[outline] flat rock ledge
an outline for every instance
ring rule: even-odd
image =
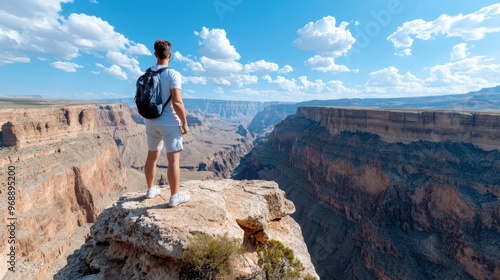
[[[189,181],[181,183],[181,191],[191,195],[191,201],[173,208],[167,206],[171,191],[167,188],[162,188],[162,193],[155,198],[145,199],[145,192],[127,193],[101,213],[91,229],[90,236],[85,244],[68,257],[68,264],[55,275],[54,279],[178,279],[178,258],[189,243],[189,238],[198,232],[214,236],[223,236],[227,233],[229,237],[239,239],[245,245],[246,251],[241,258],[232,261],[231,268],[235,276],[248,277],[258,270],[257,261],[256,246],[272,239],[277,240],[292,249],[305,268],[304,274],[311,274],[319,279],[313,266],[299,226],[290,215],[296,211],[292,202],[286,199],[284,191],[280,190],[275,182],[258,180],[241,181],[227,180]]]

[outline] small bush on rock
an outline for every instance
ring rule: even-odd
[[[318,279],[314,276],[310,274],[306,274],[308,275],[304,276],[303,280],[316,280]]]
[[[180,270],[180,275],[181,279],[227,279],[230,274],[228,262],[231,256],[241,255],[243,252],[243,248],[240,242],[236,239],[229,238],[227,234],[222,237],[213,237],[205,234],[197,233],[190,239],[190,243],[185,250],[180,256],[179,260],[181,265]]]
[[[283,245],[280,241],[274,240],[270,240],[266,247],[261,246],[257,248],[258,258],[258,264],[263,270],[265,274],[265,278],[268,280],[275,279],[285,279],[289,280],[296,279],[300,279],[301,273],[304,269],[302,263],[297,259],[294,256],[293,250]],[[305,279],[316,279],[308,274]]]

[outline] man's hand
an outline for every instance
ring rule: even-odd
[[[189,132],[189,128],[187,124],[183,124],[181,127],[182,134],[187,134]]]

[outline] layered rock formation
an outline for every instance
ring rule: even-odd
[[[120,105],[87,105],[61,107],[5,109],[0,110],[0,119],[2,123],[3,146],[9,146],[0,148],[0,177],[5,179],[1,182],[0,197],[1,218],[5,221],[9,218],[15,218],[15,230],[2,227],[0,231],[0,238],[5,241],[12,236],[15,243],[2,242],[0,258],[0,278],[9,279],[47,279],[49,266],[61,256],[71,244],[71,237],[77,228],[87,223],[94,223],[97,216],[113,199],[114,192],[120,192],[120,187],[127,177],[126,168],[121,159],[111,134],[101,131],[123,126],[133,126],[127,108]],[[8,170],[15,179],[15,189],[8,189],[7,180]],[[9,245],[15,245],[15,263],[6,263],[12,258],[6,255],[12,251]],[[15,202],[13,212],[8,211],[7,202]],[[6,270],[12,266],[15,272]]]
[[[202,99],[184,98],[183,100],[186,110],[192,114],[200,113],[204,115],[208,115],[217,116],[221,119],[238,124],[240,123],[246,126],[254,117],[258,112],[272,104],[278,104],[282,102],[268,102],[246,101]],[[137,108],[133,98],[123,98],[121,99],[107,99],[104,101],[115,103],[122,103],[126,104],[132,108]]]
[[[439,96],[412,97],[406,98],[355,98],[331,100],[315,100],[289,104],[272,104],[257,113],[255,117],[249,125],[249,131],[256,136],[263,135],[271,131],[274,126],[288,116],[295,113],[298,107],[319,106],[334,106],[338,107],[342,106],[357,107],[384,108],[434,109],[435,110],[463,110],[486,111],[494,111],[500,109],[500,86],[490,88],[486,88],[476,92],[471,92],[464,94],[459,94]]]
[[[63,140],[77,137],[79,133],[90,132],[94,132],[98,129],[111,128],[133,128],[136,124],[131,118],[131,111],[129,107],[121,104],[113,105],[85,105],[65,107],[54,106],[41,108],[36,108],[4,109],[0,110],[1,130],[1,141],[0,146],[22,148],[38,144],[44,145],[57,142]]]
[[[315,266],[322,279],[500,279],[500,273],[500,143],[500,113],[357,109],[312,107],[300,107],[296,115],[290,116],[277,125],[267,141],[257,146],[238,169],[235,178],[257,178],[276,181],[298,208],[294,217],[301,226]]]
[[[168,195],[161,195],[153,199],[145,199],[144,193],[127,193],[101,214],[91,230],[91,239],[78,251],[69,258],[68,265],[56,275],[56,279],[178,279],[178,257],[190,242],[189,237],[196,233],[201,233],[213,236],[223,236],[227,233],[229,238],[234,238],[246,245],[246,251],[242,257],[232,262],[231,267],[233,279],[239,276],[248,276],[259,270],[255,250],[257,244],[272,239],[281,241],[284,245],[293,249],[297,258],[301,261],[305,268],[304,274],[308,273],[317,277],[298,225],[289,215],[295,211],[294,205],[285,198],[283,191],[279,189],[276,183],[263,181],[244,181],[223,180],[219,181],[189,181],[182,183],[181,188],[192,197],[190,202],[174,208],[167,207]]]
[[[246,126],[257,113],[270,103],[243,101],[218,100],[196,99],[184,99],[185,106],[187,110],[193,113],[200,112],[204,114],[212,114],[230,122],[241,123]]]
[[[332,136],[337,135],[342,132],[349,131],[355,132],[360,131],[378,135],[382,141],[393,143],[398,142],[406,143],[419,141],[442,142],[455,142],[470,143],[484,150],[493,150],[499,148],[500,132],[500,114],[485,112],[445,111],[403,110],[384,110],[349,108],[335,108],[327,107],[311,109],[302,107],[297,110],[297,116],[302,116],[316,122],[321,126],[325,127]]]

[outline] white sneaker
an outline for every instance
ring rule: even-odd
[[[154,187],[149,188],[147,192],[146,193],[146,198],[152,198],[161,193],[161,189],[156,185],[152,186]]]
[[[169,201],[169,205],[170,207],[174,207],[180,204],[188,202],[190,200],[190,196],[181,192],[178,192],[178,193],[171,196]]]

